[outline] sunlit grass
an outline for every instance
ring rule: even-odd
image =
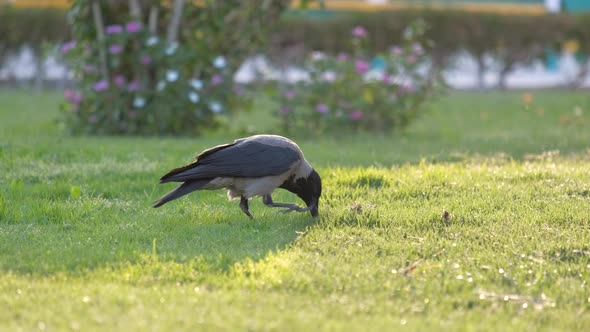
[[[0,330],[329,330],[580,330],[590,329],[590,294],[587,290],[590,271],[590,102],[585,93],[548,92],[534,95],[533,105],[525,105],[520,94],[454,94],[433,105],[431,111],[403,134],[390,137],[366,135],[335,139],[297,139],[307,156],[323,177],[324,193],[317,222],[303,214],[280,215],[257,200],[251,203],[253,222],[244,216],[234,201],[228,202],[223,192],[201,192],[152,210],[150,203],[171,187],[156,184],[160,174],[191,159],[202,149],[232,140],[242,125],[257,125],[263,132],[272,132],[273,118],[253,116],[264,121],[253,124],[243,117],[230,133],[207,138],[136,138],[66,137],[55,123],[57,94],[30,95],[24,92],[0,91],[0,305]],[[277,192],[275,201],[298,201],[292,194]]]

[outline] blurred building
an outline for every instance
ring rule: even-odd
[[[309,8],[319,8],[323,5],[327,10],[366,11],[373,11],[417,8],[462,10],[473,12],[488,12],[519,15],[528,14],[532,15],[563,11],[568,12],[590,11],[590,0],[324,0],[322,5],[322,1],[310,1]],[[293,0],[293,7],[297,7],[301,2],[297,0]]]
[[[10,4],[21,7],[59,7],[64,8],[70,5],[71,1],[67,0],[0,0],[0,4],[4,3],[5,4]]]
[[[590,11],[590,0],[323,0],[323,3],[328,10],[371,11],[417,8],[449,9],[482,12],[490,12],[510,14],[540,14],[548,12],[556,12],[563,11],[567,12]],[[0,3],[12,4],[21,7],[60,7],[64,8],[70,6],[71,0],[0,0]],[[309,1],[309,8],[319,8],[321,1]],[[302,0],[293,0],[292,7],[299,7]]]

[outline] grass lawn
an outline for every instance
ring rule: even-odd
[[[432,110],[401,135],[296,140],[323,178],[324,188],[320,208],[321,218],[314,222],[308,214],[279,215],[256,198],[250,205],[256,220],[245,218],[235,201],[227,202],[224,192],[204,192],[188,196],[155,210],[149,204],[174,186],[158,185],[158,178],[170,169],[193,159],[202,149],[235,139],[240,127],[258,127],[261,133],[274,131],[264,106],[259,113],[243,115],[233,130],[205,138],[176,138],[67,137],[55,122],[60,94],[0,91],[0,331],[179,330],[440,330],[589,331],[590,327],[590,101],[587,92],[537,91],[530,106],[525,108],[520,93],[454,93],[431,106]],[[275,201],[297,201],[293,195],[277,191]]]

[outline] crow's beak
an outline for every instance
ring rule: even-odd
[[[315,218],[319,216],[318,209],[318,208],[314,206],[311,210],[310,208],[310,212],[312,216],[313,217]]]
[[[309,210],[313,218],[318,217],[319,213],[318,211],[318,207],[319,199],[313,199],[311,203],[311,204],[308,205]]]

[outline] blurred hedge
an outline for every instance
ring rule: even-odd
[[[16,52],[25,45],[29,45],[35,48],[46,43],[59,43],[71,39],[71,34],[70,29],[67,23],[67,17],[66,10],[57,8],[22,8],[5,5],[0,5],[0,59],[4,55]]]
[[[461,52],[467,52],[475,58],[479,65],[481,79],[486,68],[485,56],[491,56],[499,62],[501,68],[496,68],[500,73],[500,88],[504,85],[506,75],[518,64],[527,63],[537,58],[543,57],[548,49],[559,50],[566,41],[574,39],[580,44],[580,50],[587,55],[590,51],[590,14],[577,15],[508,16],[498,14],[432,10],[403,10],[374,13],[343,13],[320,19],[303,18],[295,12],[285,17],[273,36],[274,44],[272,51],[275,59],[288,59],[292,62],[294,51],[300,54],[310,50],[318,50],[333,54],[340,52],[349,52],[351,47],[349,39],[341,36],[350,36],[350,31],[356,26],[363,26],[369,31],[371,48],[375,51],[383,51],[401,42],[404,27],[417,18],[422,18],[429,27],[426,37],[434,42],[434,61],[438,67],[448,67],[453,56]]]
[[[370,33],[371,48],[375,51],[381,51],[401,42],[404,27],[419,17],[423,18],[430,27],[427,37],[435,42],[434,56],[437,66],[447,67],[453,55],[459,52],[469,52],[480,64],[481,73],[485,70],[484,55],[492,56],[502,65],[498,70],[505,75],[513,69],[514,65],[528,62],[536,58],[542,57],[548,48],[558,50],[565,41],[572,39],[578,41],[582,55],[579,59],[585,64],[582,70],[588,70],[586,55],[590,53],[590,14],[572,15],[512,16],[486,13],[469,13],[458,11],[424,10],[408,10],[373,13],[362,12],[342,13],[320,19],[307,19],[296,10],[292,10],[275,30],[272,38],[274,42],[270,53],[275,55],[274,59],[290,62],[300,59],[305,51],[314,50],[321,50],[331,53],[351,50],[349,39],[345,38],[354,26],[364,26]],[[18,8],[0,4],[0,63],[3,55],[17,51],[24,45],[38,46],[45,42],[56,43],[71,39],[71,33],[67,22],[66,11],[62,9],[46,8]],[[581,72],[580,77],[586,74]]]
[[[476,55],[483,52],[496,52],[498,48],[523,45],[560,43],[567,38],[577,38],[584,50],[590,49],[590,14],[572,15],[515,16],[485,13],[468,13],[460,11],[425,10],[404,10],[373,13],[363,12],[343,13],[320,19],[307,19],[293,10],[291,14],[286,15],[274,33],[275,51],[284,50],[295,44],[303,46],[307,50],[321,50],[331,53],[349,50],[351,46],[348,39],[342,37],[347,35],[354,26],[363,26],[370,32],[372,50],[382,51],[401,41],[403,29],[417,18],[423,18],[430,27],[428,37],[436,42],[438,51],[444,54],[465,50]],[[0,50],[16,50],[26,44],[33,44],[47,42],[60,42],[71,39],[71,33],[67,20],[67,11],[59,8],[23,8],[0,4]]]
[[[320,50],[332,53],[349,50],[351,45],[346,37],[354,26],[364,26],[371,35],[371,46],[377,51],[382,51],[399,42],[402,38],[403,29],[418,18],[422,18],[431,28],[427,35],[442,48],[452,50],[467,48],[471,49],[492,48],[498,43],[514,39],[529,42],[540,42],[563,38],[564,34],[576,29],[578,23],[583,30],[583,22],[590,20],[590,15],[571,16],[567,15],[520,16],[485,13],[469,13],[461,11],[426,10],[408,10],[388,11],[372,13],[368,12],[353,12],[337,14],[319,19],[308,18],[295,12],[285,16],[275,33],[275,40],[280,43],[303,43],[307,49]]]
[[[42,63],[43,63],[45,46],[53,46],[71,38],[71,32],[67,22],[66,10],[58,8],[20,8],[7,5],[0,5],[0,69],[3,65],[7,57],[18,53],[24,46],[28,46],[33,53],[35,61],[35,74],[33,78],[34,83],[37,88],[41,88],[43,85],[45,74]]]

